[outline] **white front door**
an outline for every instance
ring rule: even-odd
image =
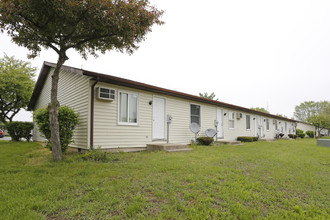
[[[258,129],[258,123],[259,117],[257,116],[255,116],[254,120],[255,134],[256,138],[258,135],[258,131],[259,127]]]
[[[260,122],[259,126],[260,130],[259,135],[260,133],[260,137],[264,137],[264,129],[263,131],[264,127],[264,118],[262,117],[260,117]]]
[[[217,108],[217,119],[218,123],[217,130],[217,138],[222,139],[224,138],[223,125],[223,109]]]
[[[164,98],[154,97],[153,100],[153,132],[152,139],[165,139],[165,124],[166,126],[165,117],[165,100]]]

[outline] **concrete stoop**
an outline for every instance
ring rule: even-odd
[[[156,150],[171,152],[180,152],[191,151],[192,149],[187,147],[189,146],[186,144],[169,144],[165,143],[167,144],[147,144],[147,150],[150,151],[158,151]]]
[[[215,144],[221,145],[222,144],[237,145],[242,145],[241,141],[226,140],[217,140],[219,141],[215,141]]]
[[[271,142],[276,141],[276,139],[272,139],[260,138],[259,141],[264,141]]]

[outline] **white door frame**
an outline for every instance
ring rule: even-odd
[[[152,126],[152,140],[165,140],[166,138],[166,100],[164,97],[154,96],[153,97],[153,105]],[[162,112],[160,109],[155,109],[157,108],[156,103],[158,104],[158,102],[154,101],[157,99],[161,99],[165,102],[163,102],[163,114],[161,114]],[[159,126],[156,125],[157,121],[155,120],[161,120],[157,123],[164,123]]]
[[[223,122],[223,109],[219,108],[217,108],[216,113],[217,118],[216,120],[218,121],[217,130],[217,138],[220,139],[224,139],[224,135]]]
[[[254,134],[257,138],[258,134],[258,128],[259,130],[258,126],[258,122],[259,118],[256,114],[254,117],[254,120],[255,134]]]

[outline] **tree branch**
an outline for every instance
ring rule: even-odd
[[[10,122],[11,122],[13,118],[20,110],[21,109],[17,109],[17,110],[13,112],[13,114],[9,117],[11,118],[8,118]]]
[[[69,45],[68,44],[67,49],[72,48],[79,48],[80,46],[81,45],[85,43],[93,40],[97,40],[105,37],[111,37],[116,35],[117,34],[112,34],[110,35],[104,35],[91,37],[86,39],[82,40],[81,41],[74,44]]]

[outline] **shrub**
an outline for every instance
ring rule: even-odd
[[[105,162],[109,162],[110,160],[110,158],[107,152],[104,152],[100,150],[91,150],[81,156],[81,160],[82,158],[84,161],[88,161]]]
[[[298,133],[297,136],[301,138],[304,138],[306,134],[304,133]]]
[[[237,136],[237,141],[246,142],[251,142],[258,141],[258,137],[248,136],[239,136],[238,138]]]
[[[197,143],[203,145],[211,145],[209,144],[213,143],[214,139],[211,137],[200,137],[198,138],[197,139]]]
[[[306,133],[310,138],[314,138],[314,132],[312,131],[306,131]]]
[[[74,130],[78,124],[79,122],[79,114],[75,113],[73,109],[67,106],[60,106],[58,109],[59,113],[58,115],[59,127],[59,131],[61,147],[62,152],[66,151],[69,145],[69,144],[73,142],[72,139]],[[34,112],[34,117],[39,129],[43,134],[47,140],[48,141],[47,146],[51,151],[52,149],[50,141],[51,135],[49,117],[49,113],[48,109],[44,108],[40,108]]]
[[[297,135],[300,134],[304,133],[304,131],[300,129],[297,129],[296,132]]]
[[[305,134],[303,130],[299,129],[297,129],[296,132],[297,137],[304,138],[305,136]]]
[[[6,126],[7,130],[13,141],[20,141],[22,137],[23,138],[25,138],[29,142],[32,136],[31,131],[32,131],[34,126],[32,122],[9,122]]]
[[[288,134],[288,137],[294,139],[296,139],[297,135],[293,134]]]

